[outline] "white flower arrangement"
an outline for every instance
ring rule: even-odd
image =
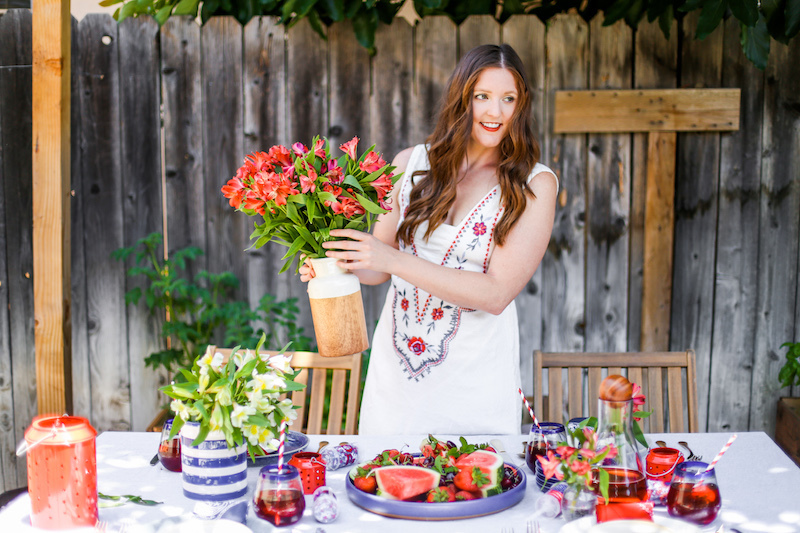
[[[204,355],[198,357],[190,370],[181,369],[185,382],[170,384],[160,389],[173,399],[169,406],[176,416],[172,429],[172,435],[177,434],[186,421],[199,422],[200,429],[193,446],[203,442],[211,430],[224,433],[229,449],[246,443],[251,457],[277,450],[281,422],[291,423],[297,416],[290,398],[281,399],[282,394],[304,389],[305,385],[294,382],[296,375],[291,366],[291,357],[284,354],[285,349],[278,355],[263,354],[259,351],[264,340],[263,336],[255,351],[234,349],[226,362],[222,353],[213,351],[210,346]]]

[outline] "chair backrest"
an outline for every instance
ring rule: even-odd
[[[666,352],[654,353],[638,352],[616,353],[552,353],[534,352],[534,409],[541,420],[561,421],[566,411],[568,418],[584,416],[597,416],[597,401],[600,383],[605,376],[615,374],[626,375],[629,380],[640,385],[647,399],[643,410],[652,412],[651,416],[643,421],[645,430],[654,433],[665,432],[667,427],[670,432],[686,432],[685,414],[689,432],[699,432],[697,410],[695,356],[693,349],[683,352]],[[543,369],[548,369],[548,409],[544,411],[543,384]],[[565,407],[563,384],[567,382],[567,404]],[[588,399],[588,411],[584,405],[584,398]],[[668,415],[668,427],[665,421],[665,411]],[[583,395],[585,382],[587,396]]]
[[[291,367],[300,372],[295,381],[307,386],[305,390],[292,392],[291,400],[297,408],[298,417],[288,429],[308,434],[321,434],[323,430],[323,419],[325,423],[325,432],[329,435],[341,435],[344,414],[344,434],[356,434],[359,407],[361,366],[362,354],[357,354],[338,357],[323,357],[315,352],[286,352],[292,354]],[[227,358],[233,350],[213,347],[215,351],[223,354]],[[325,400],[328,396],[330,400],[327,415],[325,420]],[[260,353],[277,354],[276,351],[264,350]]]

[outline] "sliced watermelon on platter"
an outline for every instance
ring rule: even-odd
[[[374,470],[378,488],[377,495],[394,500],[406,500],[427,492],[439,486],[440,474],[433,470],[417,466],[384,466]]]
[[[467,468],[467,470],[477,466],[483,474],[488,478],[488,482],[479,488],[484,497],[494,496],[503,492],[502,486],[502,482],[504,474],[504,462],[501,456],[497,453],[485,450],[476,450],[468,454],[463,455],[455,461],[455,466],[460,470]]]

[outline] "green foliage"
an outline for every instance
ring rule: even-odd
[[[144,276],[147,280],[145,289],[136,287],[125,294],[126,303],[137,305],[143,295],[150,313],[161,321],[161,336],[168,341],[168,348],[152,353],[145,359],[146,365],[155,369],[164,368],[171,373],[190,368],[196,356],[215,339],[221,339],[223,346],[240,345],[245,348],[254,348],[263,334],[266,349],[278,349],[290,341],[296,350],[311,350],[311,341],[295,323],[299,312],[295,297],[279,302],[273,295],[265,293],[256,309],[250,309],[248,303],[232,299],[239,282],[235,275],[229,272],[217,274],[201,271],[189,281],[186,266],[204,253],[198,247],[190,247],[179,250],[165,261],[158,253],[163,240],[160,233],[152,233],[131,247],[116,250],[111,256],[122,262],[133,255],[135,265],[127,271],[130,277]]]
[[[781,347],[787,347],[786,362],[779,371],[779,381],[783,387],[795,386],[800,385],[800,342],[786,342]]]

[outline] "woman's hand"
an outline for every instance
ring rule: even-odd
[[[389,274],[394,255],[399,253],[397,249],[388,245],[373,235],[352,229],[331,230],[330,235],[334,237],[343,237],[350,240],[327,241],[321,245],[328,250],[325,256],[339,259],[339,266],[348,270],[367,270]]]
[[[303,262],[299,269],[300,276],[301,282],[307,282],[314,278],[316,274],[310,261],[307,257],[304,256],[300,258]]]

